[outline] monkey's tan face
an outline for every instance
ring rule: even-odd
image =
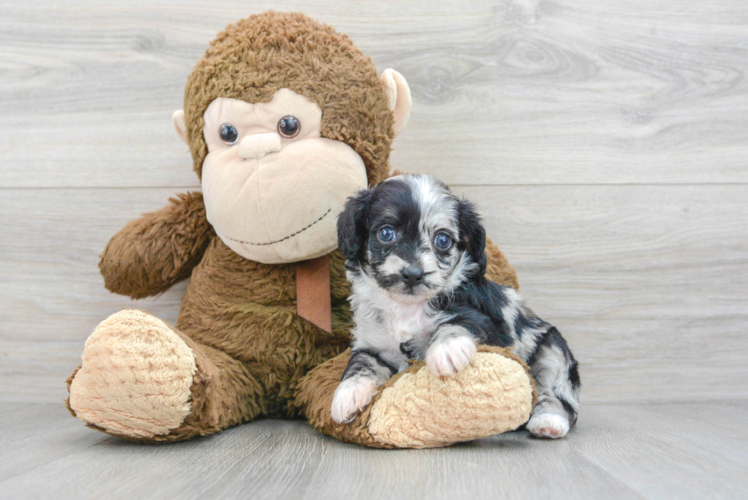
[[[319,136],[322,112],[318,105],[288,89],[280,89],[269,103],[250,104],[236,99],[220,98],[213,101],[205,112],[203,133],[209,152],[203,163],[202,186],[208,220],[224,243],[237,253],[248,259],[269,264],[293,262],[323,256],[337,247],[336,220],[348,197],[367,187],[367,178],[364,164],[360,156],[347,144]]]

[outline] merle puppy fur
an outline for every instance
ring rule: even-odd
[[[393,375],[407,368],[409,359],[425,359],[427,366],[436,376],[449,376],[464,369],[476,355],[478,343],[512,348],[529,365],[538,390],[538,401],[527,427],[533,435],[554,438],[563,437],[576,422],[580,383],[576,361],[558,330],[538,317],[527,307],[514,289],[486,280],[485,232],[473,205],[455,196],[443,183],[424,175],[402,175],[390,179],[371,190],[362,191],[349,200],[338,220],[339,247],[345,256],[347,276],[352,285],[351,302],[355,324],[351,357],[332,402],[332,418],[339,422],[349,421],[370,402],[378,387]]]

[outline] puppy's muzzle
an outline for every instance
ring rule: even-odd
[[[400,272],[404,282],[409,286],[413,287],[422,283],[425,275],[424,270],[419,266],[415,264],[411,264]]]

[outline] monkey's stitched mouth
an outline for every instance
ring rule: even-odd
[[[330,213],[332,209],[330,207],[323,215],[313,222],[301,229],[280,239],[274,241],[263,243],[258,243],[250,242],[232,238],[227,236],[222,236],[228,239],[242,244],[253,246],[268,246],[285,241],[307,230],[322,220]]]

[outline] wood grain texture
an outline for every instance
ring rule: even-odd
[[[745,334],[748,323],[748,209],[745,186],[548,186],[534,187],[463,188],[463,193],[485,211],[488,234],[496,239],[518,271],[523,294],[536,312],[560,328],[580,360],[584,402],[646,401],[705,401],[748,396],[748,367],[744,361],[748,340]]]
[[[180,283],[159,297],[135,301],[106,291],[97,267],[99,256],[109,238],[128,221],[147,211],[161,208],[175,191],[170,189],[124,190],[94,189],[24,189],[1,191],[0,210],[7,217],[3,229],[4,235],[0,248],[0,333],[0,377],[3,381],[0,398],[18,401],[62,401],[66,393],[65,385],[66,373],[79,364],[84,341],[100,321],[124,307],[136,307],[144,309],[171,323],[175,322],[186,283]]]
[[[748,13],[743,0],[634,1],[532,0],[405,2],[394,0],[360,1],[225,1],[218,10],[211,2],[195,0],[90,2],[3,2],[0,23],[0,150],[3,156],[0,183],[2,187],[159,186],[195,186],[187,150],[177,139],[170,124],[171,113],[180,107],[186,76],[218,30],[241,17],[269,8],[303,11],[346,32],[383,69],[393,66],[407,77],[413,90],[414,110],[409,127],[396,142],[393,164],[403,170],[433,173],[450,184],[745,183],[748,179],[748,80],[746,76]]]
[[[108,238],[134,216],[161,207],[171,194],[197,187],[188,152],[172,131],[170,115],[181,103],[185,78],[217,31],[241,17],[269,8],[304,11],[350,35],[381,69],[394,66],[410,80],[415,103],[410,125],[395,143],[394,167],[435,174],[481,205],[489,230],[518,269],[525,296],[535,309],[564,332],[581,361],[585,403],[709,401],[747,397],[748,370],[742,360],[748,344],[748,203],[748,101],[747,96],[748,10],[742,0],[632,2],[561,0],[555,2],[526,0],[410,2],[382,1],[257,2],[227,1],[219,9],[205,0],[41,2],[0,2],[0,210],[3,216],[0,252],[0,401],[59,401],[65,396],[64,379],[77,364],[85,338],[103,318],[125,306],[138,306],[174,323],[185,284],[155,299],[133,302],[106,292],[95,265]]]
[[[693,498],[744,498],[748,493],[748,480],[743,472],[748,465],[748,449],[741,426],[747,406],[745,402],[727,404],[602,406],[590,407],[568,438],[558,441],[532,439],[523,431],[443,449],[429,450],[374,450],[341,443],[315,432],[304,422],[266,420],[244,425],[211,437],[175,444],[155,446],[134,445],[87,429],[57,405],[8,404],[0,412],[0,430],[6,438],[0,441],[0,498],[179,498],[330,499],[424,498],[443,499],[548,498],[588,499]]]
[[[248,497],[260,499],[440,498],[748,498],[748,442],[743,422],[748,406],[748,120],[748,8],[743,0],[597,0],[446,0],[407,2],[388,0],[247,1],[151,0],[0,2],[0,372],[0,498],[187,498]],[[480,206],[489,232],[517,268],[525,297],[536,311],[563,331],[581,364],[583,406],[578,427],[563,441],[531,440],[523,431],[441,450],[372,451],[325,438],[302,422],[260,421],[215,436],[167,446],[133,445],[86,428],[64,410],[65,379],[79,362],[84,341],[99,322],[122,307],[141,307],[173,324],[185,286],[183,282],[159,297],[136,302],[106,292],[97,270],[98,256],[109,238],[130,219],[161,206],[174,194],[198,187],[187,149],[173,133],[169,116],[181,106],[185,79],[215,33],[232,21],[269,8],[303,11],[347,33],[381,70],[391,66],[405,75],[413,91],[414,107],[409,126],[396,141],[391,163],[398,169],[435,174]]]
[[[748,211],[744,186],[611,186],[514,186],[462,187],[458,191],[476,203],[485,215],[488,234],[498,242],[518,270],[523,293],[537,313],[560,328],[581,363],[584,403],[707,401],[747,397],[748,368],[744,360],[748,345],[745,327],[748,322],[748,275],[745,271],[748,252]],[[139,307],[174,323],[185,283],[152,300],[134,301],[106,292],[97,269],[98,255],[110,236],[139,213],[159,208],[176,192],[163,188],[145,189],[86,189],[6,190],[0,201],[0,211],[6,215],[4,243],[0,250],[0,322],[0,375],[8,382],[0,386],[0,400],[41,402],[65,398],[64,379],[78,365],[84,341],[102,319],[123,307]]]

